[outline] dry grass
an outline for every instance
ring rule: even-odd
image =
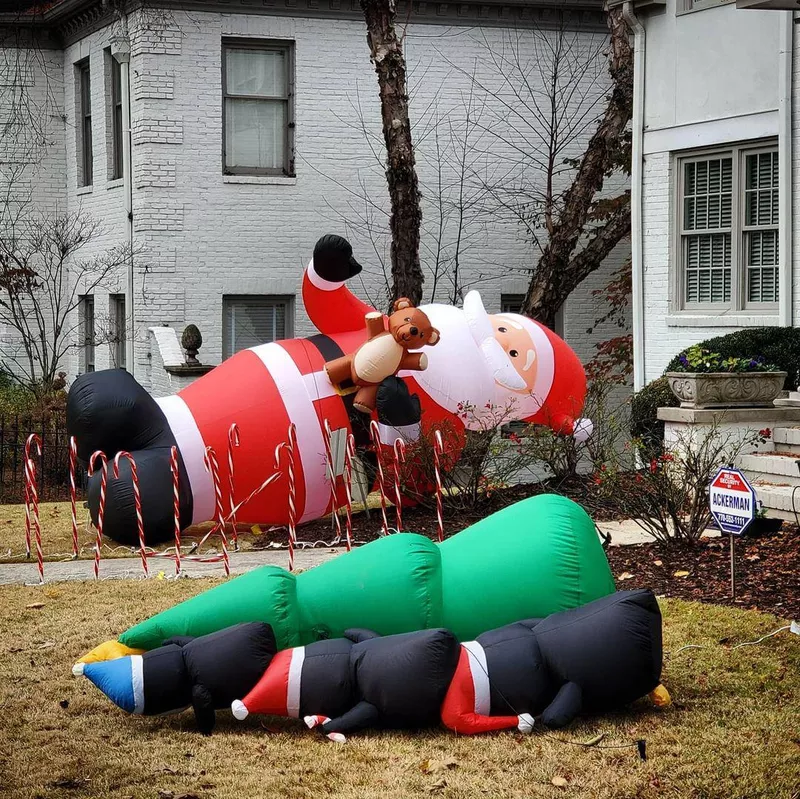
[[[748,641],[780,625],[774,617],[726,608],[665,600],[667,649],[690,642],[708,644],[707,648],[686,650],[667,661],[664,678],[677,704],[658,712],[646,700],[622,715],[588,720],[557,737],[586,741],[604,732],[603,746],[645,737],[649,760],[641,763],[633,749],[584,749],[535,734],[525,738],[511,733],[465,739],[440,731],[417,735],[376,733],[354,736],[344,747],[326,743],[294,723],[238,722],[221,712],[216,733],[208,739],[195,734],[191,713],[158,719],[129,718],[109,703],[88,681],[71,677],[70,666],[82,653],[138,621],[210,586],[210,580],[112,582],[0,588],[3,615],[0,619],[0,795],[7,797],[181,797],[378,797],[390,799],[430,795],[448,797],[609,797],[796,798],[800,765],[798,696],[800,667],[798,639],[783,633],[759,645],[731,651],[718,640]],[[453,767],[425,774],[423,761],[451,759]],[[553,786],[553,777],[566,779],[566,787]]]

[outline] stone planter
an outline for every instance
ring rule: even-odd
[[[670,372],[666,374],[671,389],[684,408],[743,407],[771,406],[782,390],[787,373],[782,372],[694,373]]]

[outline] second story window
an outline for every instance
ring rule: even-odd
[[[80,186],[91,186],[93,181],[92,118],[90,65],[87,59],[77,64],[78,90],[77,96],[78,106],[76,117],[77,122],[78,152],[79,169],[78,181]]]
[[[225,40],[223,44],[223,170],[225,174],[294,175],[293,136],[294,125],[292,96],[293,72],[293,43],[243,40]]]
[[[111,82],[109,107],[111,120],[111,162],[110,179],[115,180],[123,177],[123,143],[121,70],[119,62],[109,53]]]

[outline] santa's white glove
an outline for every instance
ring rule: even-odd
[[[583,418],[576,420],[573,430],[573,437],[577,443],[583,443],[591,437],[594,427],[592,421],[586,418]]]
[[[530,714],[525,713],[518,715],[518,722],[517,729],[523,733],[532,733],[534,726],[534,718]]]

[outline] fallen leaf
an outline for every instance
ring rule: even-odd
[[[551,784],[557,787],[564,788],[568,786],[568,781],[564,777],[558,776],[554,776],[551,780]]]
[[[663,565],[663,561],[661,560],[656,560],[652,563],[656,566],[661,566]]]
[[[596,745],[602,741],[605,737],[605,733],[600,733],[584,743],[584,746],[592,746]]]
[[[56,642],[52,641],[46,641],[36,646],[39,650],[52,648],[56,646]]]
[[[626,580],[634,578],[635,575],[631,573],[626,571],[619,575],[618,578],[620,580]]]
[[[455,768],[459,765],[458,761],[449,756],[442,759],[425,759],[420,765],[421,771],[426,774],[430,774]]]
[[[685,570],[678,570],[680,571],[676,571],[673,575],[675,577],[685,577],[689,576],[690,572]]]
[[[428,792],[435,793],[442,791],[447,787],[447,783],[444,778],[440,778],[440,779],[433,783],[427,787]]]
[[[165,572],[163,571],[159,571],[157,575],[157,579],[159,580],[163,580],[165,577]]]
[[[263,535],[263,532],[259,525],[253,525],[250,529],[251,533],[256,537]]]
[[[36,602],[26,605],[27,610],[28,609],[39,609],[44,607],[46,603],[42,602]]]
[[[750,562],[754,562],[762,560],[758,554],[754,554],[752,555],[748,555],[745,559]]]

